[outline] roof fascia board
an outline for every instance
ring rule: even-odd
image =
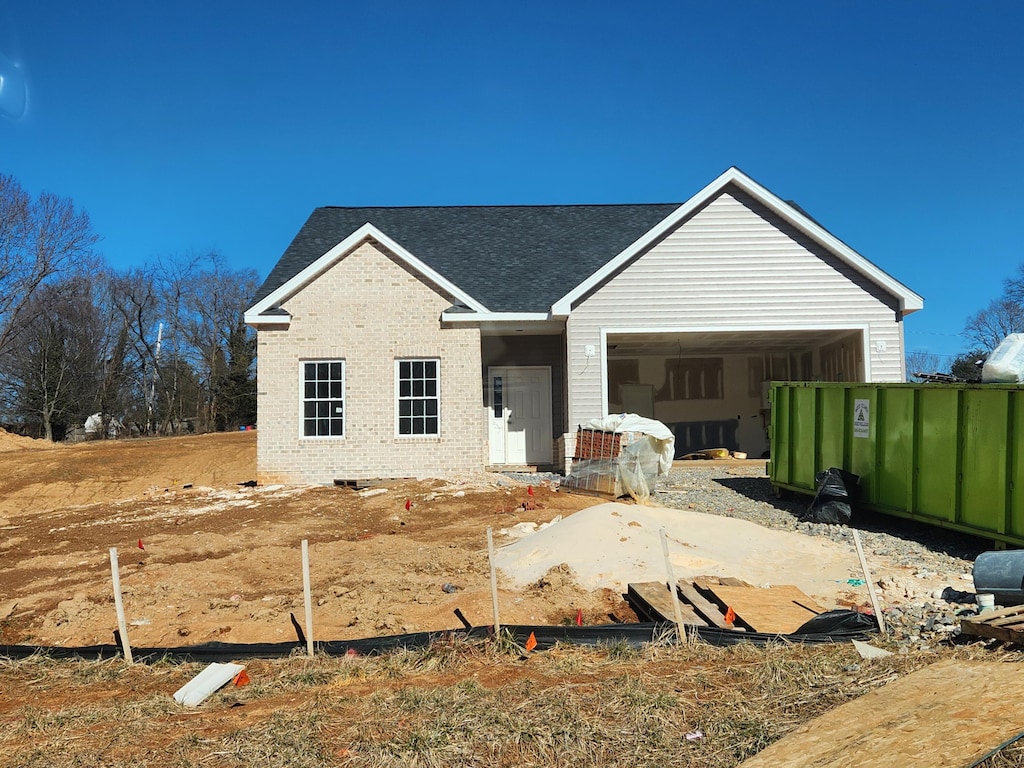
[[[371,239],[375,240],[391,251],[411,268],[450,294],[468,307],[478,312],[487,312],[487,308],[478,301],[385,234],[368,221],[298,273],[273,291],[246,312],[246,316],[257,316],[269,308],[274,306],[303,287],[324,272],[341,258],[366,240]]]
[[[247,310],[243,316],[244,322],[248,325],[256,328],[274,326],[287,327],[290,323],[291,315],[267,315],[261,314],[252,310]]]
[[[441,316],[443,321],[455,324],[464,323],[497,322],[519,323],[526,322],[545,322],[552,319],[550,314],[546,312],[535,313],[525,312],[452,312],[444,311]]]
[[[735,167],[731,167],[702,189],[605,265],[552,305],[551,314],[556,317],[567,317],[571,312],[573,303],[619,271],[635,257],[674,228],[731,183],[737,186],[785,220],[800,229],[848,263],[855,269],[884,288],[898,298],[902,315],[923,308],[923,298],[884,272],[812,220],[782,200]]]

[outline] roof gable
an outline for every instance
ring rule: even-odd
[[[552,305],[551,314],[557,316],[567,316],[577,302],[625,268],[650,247],[689,218],[732,185],[738,188],[837,256],[848,265],[897,298],[902,314],[908,314],[923,307],[923,298],[893,278],[826,230],[796,205],[782,200],[738,169],[733,166],[697,193],[639,239],[576,286]]]
[[[442,275],[420,260],[371,224],[367,223],[357,229],[317,258],[306,264],[297,272],[270,290],[265,290],[271,282],[270,277],[261,288],[253,305],[246,313],[246,321],[254,323],[281,322],[281,313],[275,311],[276,305],[312,281],[365,241],[372,239],[384,246],[401,259],[415,271],[475,311],[486,312],[487,308]],[[275,271],[282,265],[280,261]]]

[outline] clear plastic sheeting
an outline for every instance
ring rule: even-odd
[[[657,454],[658,458],[657,476],[667,474],[671,470],[675,451],[674,447],[675,437],[671,430],[662,422],[632,414],[613,414],[600,419],[594,419],[589,423],[593,428],[614,433],[639,432],[647,436],[651,450]]]
[[[577,434],[577,444],[571,472],[560,484],[567,489],[598,493],[616,498],[627,494],[640,503],[647,503],[658,477],[670,471],[674,454],[674,436],[665,424],[633,414],[617,414],[591,421],[591,429],[580,428]]]
[[[985,362],[982,369],[982,383],[1019,383],[1024,382],[1024,333],[1009,334],[995,349]]]

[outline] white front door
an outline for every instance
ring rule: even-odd
[[[524,465],[551,464],[552,450],[551,374],[550,367],[491,367],[489,371],[489,439],[491,464]]]

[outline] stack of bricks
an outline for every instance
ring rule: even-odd
[[[579,427],[577,432],[574,462],[581,460],[602,459],[606,460],[618,458],[621,450],[621,434]]]
[[[563,488],[619,498],[623,493],[618,474],[618,462],[623,446],[628,445],[635,433],[615,433],[579,427],[576,437],[576,444],[571,472],[560,484]]]

